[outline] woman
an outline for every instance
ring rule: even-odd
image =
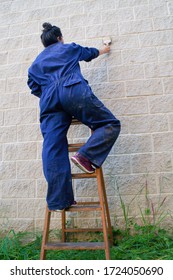
[[[41,40],[45,48],[35,59],[28,71],[28,85],[31,89],[31,93],[40,98],[40,125],[42,134],[44,139],[42,155],[44,175],[48,183],[47,202],[49,210],[62,210],[74,204],[74,200],[70,164],[68,154],[67,132],[73,117],[79,120],[93,130],[94,132],[83,147],[81,147],[76,155],[71,158],[74,163],[84,171],[88,173],[93,173],[95,169],[101,166],[110,151],[120,132],[120,122],[113,115],[93,93],[88,83],[82,75],[80,70],[79,61],[84,61],[88,62],[102,54],[109,53],[111,47],[105,46],[100,50],[93,48],[83,47],[74,43],[68,44],[64,44],[63,36],[59,27],[53,26],[48,23],[44,23]]]

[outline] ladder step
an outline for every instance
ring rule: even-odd
[[[76,143],[74,144],[68,144],[68,151],[71,152],[75,152],[79,150],[85,143]]]
[[[72,174],[72,178],[75,179],[91,178],[96,178],[97,176],[95,172],[90,174],[88,173],[76,173]]]
[[[85,202],[80,201],[76,203],[78,204],[76,205],[100,205],[100,202],[98,201],[87,201],[89,202],[85,201]]]
[[[66,212],[68,211],[73,212],[88,211],[101,211],[101,207],[98,205],[99,206],[93,205],[80,205],[76,204],[78,205],[73,205],[65,210]]]
[[[88,232],[86,233],[91,232],[103,232],[103,228],[68,228],[64,229],[64,232],[75,233],[73,232],[77,233],[81,233]]]
[[[105,249],[105,245],[104,242],[61,242],[57,243],[51,242],[52,243],[47,243],[44,247],[45,250],[92,250]]]
[[[71,124],[72,125],[81,125],[82,123],[76,119],[74,118],[73,117]]]
[[[101,211],[100,202],[96,201],[97,202],[93,202],[89,201],[90,202],[77,202],[77,204],[75,205],[70,206],[70,207],[65,209],[61,211],[60,209],[59,212],[67,211],[72,212],[88,211]],[[48,212],[57,212],[54,210],[48,210]]]

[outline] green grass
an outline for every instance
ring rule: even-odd
[[[114,231],[114,239],[115,243],[111,250],[111,260],[157,260],[159,259],[164,260],[173,260],[173,237],[168,234],[165,230],[161,229],[157,229],[153,226],[141,226],[135,225],[133,235],[124,231]],[[37,234],[33,239],[33,234],[25,233],[16,233],[12,230],[6,234],[6,236],[0,238],[0,260],[38,260],[40,256],[41,239],[41,235]],[[103,250],[91,251],[84,251],[71,250],[67,251],[48,251],[46,258],[50,260],[105,260],[105,254]],[[33,240],[31,242],[31,236]]]
[[[136,224],[136,230],[135,234],[131,235],[125,235],[121,240],[117,242],[117,246],[112,249],[112,255],[113,259],[128,260],[173,260],[173,237],[168,234],[165,230],[161,229],[156,230],[156,228],[151,226],[145,226],[141,227]]]
[[[120,190],[117,185],[124,222],[125,230],[113,230],[114,238],[114,244],[111,248],[111,260],[173,260],[173,235],[161,228],[162,221],[169,217],[173,218],[169,211],[165,211],[164,207],[167,197],[159,197],[157,201],[152,201],[149,195],[148,186],[148,181],[146,178],[146,183],[141,189],[132,199],[128,205],[125,204],[121,195]],[[24,232],[22,233],[16,233],[12,230],[4,234],[0,234],[0,260],[39,260],[40,256],[41,240],[42,239],[41,234],[36,234]],[[89,251],[65,250],[67,251],[48,251],[46,255],[46,259],[51,260],[105,260],[105,253],[103,250]],[[140,225],[136,224],[135,217],[130,217],[130,208],[133,203],[142,192],[145,197],[145,208],[142,209],[139,201],[140,219]],[[100,241],[103,235],[99,234],[90,236],[90,241]],[[59,236],[60,232],[55,232],[54,237]]]

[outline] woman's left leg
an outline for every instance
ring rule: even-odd
[[[69,161],[67,137],[66,137],[68,129],[71,123],[71,116],[66,113],[62,111],[57,111],[59,112],[49,114],[42,117],[41,128],[42,133],[44,138],[42,155],[43,163],[43,168],[44,174],[48,184],[47,198],[46,198],[49,210],[61,210],[73,204],[74,200],[72,185],[71,170]]]

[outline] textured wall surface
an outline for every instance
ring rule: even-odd
[[[26,83],[27,79],[27,70],[33,60],[42,49],[40,37],[43,22],[47,21],[61,28],[66,42],[75,42],[85,46],[101,47],[103,36],[112,36],[112,42],[111,53],[100,57],[89,63],[81,63],[83,74],[89,81],[95,93],[116,116],[121,120],[122,126],[121,134],[117,142],[103,166],[111,214],[112,223],[122,225],[124,221],[120,196],[125,204],[129,215],[139,221],[142,211],[149,208],[156,219],[156,210],[172,213],[173,197],[173,53],[173,0],[167,0],[32,0],[20,0],[6,1],[0,0],[0,148],[0,221],[1,229],[29,230],[42,229],[45,206],[46,184],[43,176],[41,160],[42,138],[39,128],[39,103],[37,98],[31,95]],[[95,183],[91,179],[73,182],[76,200],[92,199],[97,195]],[[87,128],[78,127],[76,131],[72,127],[69,132],[69,141],[81,141],[90,135]],[[69,217],[69,221],[83,225],[98,223],[99,219],[96,213],[89,218],[79,216],[77,220],[75,215]],[[170,215],[164,221],[167,227],[171,226],[172,221]],[[53,217],[58,222],[58,213]]]

